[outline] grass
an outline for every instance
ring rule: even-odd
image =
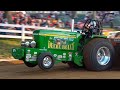
[[[0,37],[0,59],[11,58],[12,58],[11,51],[12,48],[16,47],[20,47],[21,40],[15,39],[1,39]]]

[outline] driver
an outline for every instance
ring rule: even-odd
[[[86,22],[84,27],[85,31],[86,32],[90,32],[92,34],[90,35],[95,34],[99,34],[100,32],[100,22],[96,20],[91,20],[91,19],[87,21]]]

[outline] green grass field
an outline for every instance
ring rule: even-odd
[[[1,39],[0,37],[0,59],[11,58],[12,58],[11,51],[12,48],[15,47],[20,47],[21,40],[17,39]]]

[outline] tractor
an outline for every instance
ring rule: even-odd
[[[88,19],[85,23],[82,30],[78,31],[74,31],[68,30],[68,31],[53,29],[55,30],[46,30],[42,29],[36,30],[33,32],[33,40],[29,41],[22,41],[21,43],[21,47],[19,48],[12,48],[12,55],[15,59],[22,60],[23,60],[24,64],[29,67],[34,67],[38,65],[40,69],[45,70],[45,71],[48,70],[52,69],[55,63],[56,64],[61,63],[68,64],[70,68],[79,68],[83,67],[91,71],[101,71],[108,70],[112,67],[112,63],[114,59],[114,48],[110,41],[108,40],[106,36],[102,35],[102,25],[100,21],[96,20]]]

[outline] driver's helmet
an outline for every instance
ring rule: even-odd
[[[88,28],[93,29],[94,29],[95,26],[96,28],[97,23],[94,21],[93,21],[88,24]]]

